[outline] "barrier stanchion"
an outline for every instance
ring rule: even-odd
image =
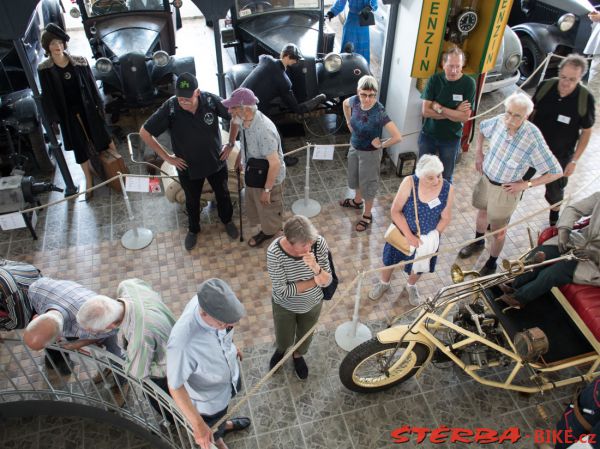
[[[349,351],[364,342],[372,338],[372,334],[369,328],[365,325],[359,322],[359,314],[361,295],[362,283],[364,279],[364,274],[360,272],[358,279],[356,289],[355,302],[353,316],[351,321],[344,323],[338,326],[335,332],[335,339],[337,344],[344,350]]]
[[[305,179],[304,198],[295,201],[292,205],[292,210],[295,215],[303,215],[309,218],[313,217],[319,214],[321,209],[321,204],[317,201],[309,198],[310,186],[309,188],[310,174],[310,166],[311,146],[309,143],[306,148],[306,168]]]
[[[134,226],[134,228],[125,232],[121,239],[122,246],[131,250],[139,250],[148,246],[153,241],[153,234],[151,230],[143,227]],[[130,222],[133,222],[135,218],[132,210],[123,179],[123,175],[120,174],[119,179],[121,186],[125,203],[127,209]]]
[[[539,85],[543,80],[544,82],[545,77],[550,61],[551,57],[552,59],[553,53],[551,52],[549,52],[544,62],[542,71],[540,77],[540,78],[537,84]]]

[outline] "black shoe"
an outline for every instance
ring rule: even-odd
[[[483,240],[478,241],[470,243],[470,244],[462,248],[459,252],[459,257],[462,258],[467,258],[474,254],[479,252],[483,250],[485,245]]]
[[[486,264],[479,270],[479,272],[481,276],[486,276],[495,273],[497,269],[497,265],[494,265],[491,267]]]
[[[294,356],[293,359],[294,367],[297,377],[302,380],[306,379],[308,376],[308,368],[305,361],[304,361],[303,357],[295,358]]]
[[[225,226],[226,232],[230,238],[235,239],[239,238],[239,233],[237,228],[234,223],[231,221],[225,224]]]
[[[187,251],[191,251],[195,246],[197,242],[197,233],[189,232],[188,232],[185,238],[184,245],[184,246]]]
[[[299,160],[297,157],[293,156],[284,156],[284,161],[286,166],[289,167],[296,165],[299,161]]]
[[[270,359],[269,368],[271,371],[279,361],[283,358],[284,354],[285,353],[281,353],[276,350]]]

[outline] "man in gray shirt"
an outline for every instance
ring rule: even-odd
[[[251,237],[247,243],[252,247],[258,247],[265,241],[271,238],[282,229],[283,197],[283,190],[282,186],[286,172],[280,137],[274,124],[268,117],[258,110],[257,104],[259,100],[249,88],[238,88],[231,94],[230,98],[222,101],[223,106],[227,107],[234,125],[241,125],[241,138],[242,150],[235,165],[240,168],[240,163],[247,165],[248,161],[253,159],[266,160],[268,164],[266,179],[264,185],[252,185],[248,174],[246,178],[246,214],[251,224],[260,226],[259,232]]]
[[[230,400],[241,387],[238,359],[242,355],[233,343],[233,326],[245,315],[245,309],[227,283],[219,279],[212,278],[202,283],[197,293],[186,306],[179,320],[175,323],[167,344],[167,376],[169,388],[172,397],[192,426],[196,443],[203,449],[210,449],[210,443],[214,442],[219,449],[228,449],[222,438],[228,431],[242,430],[250,426],[250,419],[243,417],[233,418],[220,427],[213,435],[210,428],[226,414]]]

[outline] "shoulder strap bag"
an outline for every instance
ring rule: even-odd
[[[386,231],[384,237],[385,241],[401,252],[406,255],[410,255],[410,245],[407,239],[393,221],[392,222]],[[413,202],[414,206],[417,229],[417,238],[421,235],[417,203],[417,193],[415,187],[414,179],[411,179],[412,185]]]
[[[245,131],[242,131],[242,138],[244,142],[245,172],[245,183],[247,187],[260,188],[264,188],[266,183],[269,166],[269,161],[266,159],[252,158],[248,158],[248,149],[245,135]]]

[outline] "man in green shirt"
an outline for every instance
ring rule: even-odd
[[[443,177],[451,183],[456,159],[460,146],[463,124],[471,116],[471,107],[474,101],[476,87],[473,79],[461,73],[465,62],[465,55],[459,47],[453,47],[442,55],[443,71],[435,74],[429,79],[421,97],[424,101],[422,105],[422,114],[425,119],[418,141],[419,151],[419,157],[425,154],[438,155],[444,166]]]

